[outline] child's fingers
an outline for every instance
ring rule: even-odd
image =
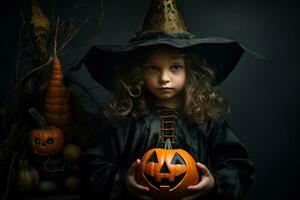
[[[148,192],[149,190],[149,188],[141,185],[139,184],[134,180],[132,183],[132,187],[136,189],[136,191],[143,192]]]
[[[128,171],[128,176],[129,184],[135,189],[142,192],[149,191],[149,188],[141,185],[136,182],[135,175],[136,169],[140,163],[140,161],[138,158],[131,166]]]
[[[135,166],[135,169],[140,163],[140,159],[138,159],[131,165],[134,166]]]
[[[130,186],[133,191],[135,191],[136,194],[140,194],[138,193],[144,194],[144,192],[148,192],[149,190],[149,188],[144,186],[137,183],[134,177],[129,177],[129,181],[128,185]]]
[[[206,166],[198,162],[196,164],[197,169],[201,172],[202,179],[201,180],[198,184],[190,186],[189,185],[187,189],[192,191],[195,190],[201,190],[207,186],[207,179],[206,177],[210,175],[210,172]]]
[[[138,158],[136,161],[132,163],[132,164],[128,170],[128,174],[130,174],[134,175],[135,174],[135,170],[136,170],[140,162],[140,161]]]
[[[196,165],[197,168],[201,171],[202,175],[202,176],[206,176],[211,174],[208,168],[204,165],[199,162],[197,162]]]
[[[186,189],[193,191],[197,190],[201,190],[206,187],[206,182],[204,181],[200,181],[198,184],[186,187],[188,188]]]

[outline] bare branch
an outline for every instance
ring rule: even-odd
[[[54,44],[54,52],[53,53],[55,57],[57,54],[56,49],[57,51],[57,34],[59,23],[59,17],[58,17],[55,31]]]
[[[74,15],[71,19],[68,31],[67,37],[71,36],[72,32],[73,23],[75,19],[75,17]]]
[[[104,0],[100,0],[100,12],[101,14],[98,21],[95,35],[94,37],[88,40],[87,41],[88,45],[81,47],[80,51],[81,53],[85,51],[89,46],[89,44],[94,43],[96,41],[97,43],[98,39],[98,35],[100,34],[97,34],[98,31],[101,26],[105,15],[104,8]]]
[[[81,25],[77,30],[75,30],[73,34],[68,38],[67,39],[61,46],[57,52],[58,55],[60,51],[62,51],[63,48],[77,35],[81,29],[91,21],[98,16],[100,15],[95,15],[97,16],[94,16],[88,19],[82,24]]]
[[[49,64],[51,63],[53,57],[50,57],[48,61],[42,65],[37,67],[26,74],[22,79],[23,80],[21,80],[16,84],[15,89],[15,90],[18,89],[19,85],[22,83],[30,76],[35,72],[43,68]]]

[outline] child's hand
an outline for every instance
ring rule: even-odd
[[[140,164],[140,160],[138,158],[131,166],[128,170],[126,180],[126,187],[128,192],[133,196],[138,199],[149,200],[153,199],[149,196],[147,196],[147,192],[149,191],[149,188],[141,185],[136,182],[135,176],[136,170],[139,164]]]
[[[201,172],[202,176],[201,181],[197,184],[192,186],[188,186],[188,188],[187,189],[191,191],[191,195],[187,197],[183,198],[183,200],[190,200],[195,199],[200,196],[206,194],[210,192],[214,189],[215,184],[214,179],[210,172],[206,166],[198,162],[197,161],[196,165],[199,171]]]

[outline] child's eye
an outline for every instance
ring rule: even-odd
[[[182,65],[178,64],[171,66],[171,71],[173,72],[177,72],[181,70],[182,69]]]
[[[147,68],[148,71],[154,71],[152,72],[157,71],[158,71],[158,67],[154,65],[149,65]]]

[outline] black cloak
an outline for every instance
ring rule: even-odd
[[[146,151],[152,148],[156,147],[159,136],[159,127],[160,129],[159,115],[156,109],[152,109],[150,114],[137,118],[128,118],[120,121],[115,124],[109,123],[102,123],[106,120],[102,117],[97,124],[103,124],[98,128],[97,135],[92,141],[91,147],[84,153],[83,160],[84,177],[86,182],[83,185],[88,199],[94,197],[97,199],[133,199],[127,192],[125,186],[126,174],[129,167],[137,158],[141,158]],[[199,124],[189,122],[180,112],[176,121],[177,135],[180,142],[178,147],[187,151],[198,161],[208,167],[215,180],[215,188],[214,192],[206,196],[202,196],[197,198],[203,200],[238,200],[243,198],[250,187],[255,169],[253,164],[245,147],[234,134],[225,120],[214,120]]]

